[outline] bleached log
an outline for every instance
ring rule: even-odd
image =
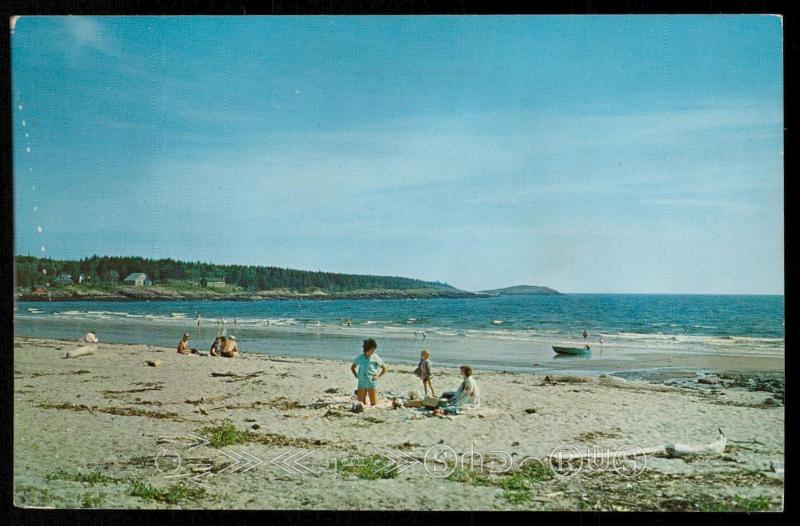
[[[697,446],[681,444],[667,444],[664,448],[669,458],[676,458],[688,456],[700,456],[719,455],[724,452],[726,444],[726,437],[720,428],[719,430],[719,437],[713,442],[706,444]]]
[[[589,459],[594,461],[612,458],[622,458],[634,456],[663,454],[665,451],[665,446],[656,446],[645,448],[621,448],[618,450],[608,450],[603,452],[590,450],[583,453],[573,454],[552,454],[548,457],[552,460],[561,461],[571,461],[581,459]]]
[[[67,351],[64,356],[64,358],[72,358],[80,356],[93,354],[96,350],[96,345],[87,345],[73,350]]]
[[[633,456],[666,454],[669,458],[677,458],[689,456],[701,456],[720,455],[724,452],[727,440],[721,429],[719,429],[719,437],[713,442],[701,445],[690,445],[674,443],[663,446],[656,446],[644,448],[634,447],[621,448],[613,451],[609,450],[604,452],[590,450],[573,454],[550,454],[549,459],[563,462],[581,459],[602,460],[610,458],[621,458]]]

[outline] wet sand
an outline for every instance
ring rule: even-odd
[[[349,411],[354,383],[347,362],[252,355],[237,359],[177,355],[174,349],[100,343],[95,354],[64,360],[64,353],[79,346],[74,342],[16,338],[14,346],[14,502],[19,506],[122,508],[495,510],[516,509],[555,510],[629,510],[782,509],[784,436],[783,359],[775,356],[649,356],[604,365],[628,378],[474,371],[482,393],[482,408],[467,414],[441,417],[409,408],[391,409],[387,396],[422,390],[409,365],[392,365],[390,356],[382,356],[391,370],[381,382],[382,403],[357,414]],[[729,442],[724,454],[680,460],[650,454],[636,463],[584,464],[558,474],[545,460],[560,445],[581,452],[613,452],[631,446],[650,448],[668,443],[701,444],[713,441],[721,427]],[[460,381],[456,368],[434,368],[436,390],[455,389]],[[563,369],[586,367],[581,363],[565,361]]]

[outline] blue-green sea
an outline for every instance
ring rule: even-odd
[[[105,342],[175,346],[183,331],[192,334],[191,345],[205,351],[218,333],[235,334],[242,351],[349,360],[360,351],[360,340],[369,337],[378,340],[378,352],[385,360],[403,363],[415,363],[422,348],[430,349],[433,362],[445,365],[464,363],[494,369],[524,370],[555,358],[552,344],[583,344],[582,332],[586,329],[593,356],[626,357],[648,352],[693,353],[784,354],[784,296],[586,294],[567,294],[550,296],[506,296],[472,299],[316,300],[129,302],[18,302],[15,307],[15,333],[19,336],[74,339],[91,329]]]

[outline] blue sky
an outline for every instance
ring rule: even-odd
[[[16,253],[65,258],[99,255],[131,255],[413,277],[445,281],[468,291],[527,283],[574,292],[783,293],[783,112],[781,19],[769,16],[446,17],[22,17],[12,33],[12,99],[14,103],[14,200]]]

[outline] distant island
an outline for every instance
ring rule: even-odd
[[[389,276],[362,275],[299,270],[266,266],[222,265],[200,262],[187,262],[168,259],[149,259],[138,257],[95,256],[79,260],[58,260],[28,256],[15,256],[15,297],[22,301],[55,301],[90,300],[94,301],[195,300],[345,299],[454,298],[479,298],[487,295],[458,289],[444,282]]]
[[[549,287],[526,285],[518,285],[504,288],[480,291],[484,294],[497,295],[561,295],[562,293]]]

